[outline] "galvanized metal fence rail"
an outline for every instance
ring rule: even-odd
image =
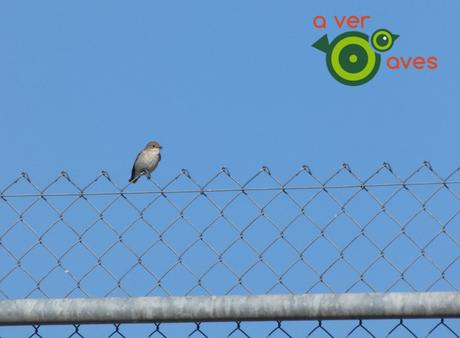
[[[358,175],[346,164],[330,175],[320,177],[305,166],[288,178],[279,179],[266,166],[247,179],[239,180],[225,167],[204,183],[198,183],[186,169],[161,186],[153,180],[143,180],[137,185],[119,185],[104,171],[88,184],[80,185],[64,172],[44,186],[40,186],[26,173],[4,184],[0,191],[0,321],[0,337],[23,336],[45,337],[58,330],[60,336],[78,337],[89,336],[277,336],[459,336],[459,319],[446,319],[459,315],[460,258],[460,167],[442,176],[425,161],[411,173],[400,178],[387,163],[368,175]],[[85,326],[80,323],[113,322],[113,325]],[[337,323],[326,319],[358,318]],[[119,322],[152,322],[156,323],[130,325]],[[71,323],[64,326],[48,326],[44,323]],[[251,323],[246,320],[273,320],[265,323]],[[194,322],[189,324],[166,324],[171,321]],[[439,317],[414,322],[413,318]],[[222,320],[234,322],[225,324],[209,323]],[[373,321],[368,318],[389,318],[382,321]],[[292,322],[285,319],[309,319]]]

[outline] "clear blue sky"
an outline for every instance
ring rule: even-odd
[[[446,174],[459,165],[460,130],[458,17],[460,2],[453,0],[439,2],[431,1],[285,1],[262,0],[202,1],[56,1],[5,1],[0,4],[0,142],[2,146],[1,188],[26,170],[37,184],[47,184],[64,169],[81,184],[88,182],[104,168],[120,186],[128,181],[133,159],[148,140],[155,139],[163,145],[163,159],[154,176],[161,185],[185,167],[201,182],[226,165],[237,178],[247,179],[263,165],[268,165],[279,178],[287,178],[303,164],[308,164],[320,177],[326,177],[346,162],[364,177],[386,160],[402,177],[424,160],[429,160],[440,173]],[[310,45],[326,32],[331,38],[345,31],[333,27],[333,15],[368,15],[372,17],[362,31],[368,34],[383,26],[400,35],[393,48],[382,56],[384,62],[388,56],[437,56],[439,65],[436,70],[388,70],[383,62],[375,78],[363,86],[349,87],[336,82],[327,72],[323,54]],[[314,29],[312,20],[318,14],[330,19],[327,30]],[[140,181],[139,189],[145,188],[145,181]]]
[[[287,175],[305,162],[322,172],[330,172],[345,161],[364,172],[379,165],[384,159],[400,169],[410,169],[423,160],[430,160],[436,167],[448,170],[458,164],[456,153],[460,141],[459,122],[458,77],[460,73],[459,48],[456,42],[458,2],[390,1],[379,3],[364,1],[332,1],[319,3],[300,1],[139,1],[134,4],[118,1],[31,1],[22,3],[4,2],[0,8],[0,39],[3,51],[0,55],[0,110],[2,118],[0,133],[4,157],[2,183],[24,170],[45,181],[64,169],[85,181],[101,169],[106,169],[118,180],[127,180],[133,158],[147,140],[156,139],[164,145],[164,161],[155,175],[161,180],[186,167],[199,177],[207,177],[223,164],[245,177],[263,165],[270,165],[280,176]],[[323,54],[309,46],[324,33],[313,28],[311,22],[314,15],[369,15],[373,17],[363,31],[370,33],[383,26],[402,36],[389,53],[399,56],[434,55],[440,59],[437,71],[390,71],[383,68],[371,82],[358,88],[344,86],[334,81],[326,71]],[[331,27],[328,34],[335,35],[339,32]]]

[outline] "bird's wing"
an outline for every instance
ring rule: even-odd
[[[136,168],[136,163],[138,159],[142,152],[142,151],[137,154],[139,155],[137,155],[133,165],[131,173],[131,177],[129,181],[133,181],[134,180],[136,175],[136,171],[135,166]]]

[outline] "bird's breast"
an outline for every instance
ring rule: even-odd
[[[139,167],[148,167],[155,166],[157,163],[159,159],[159,153],[155,151],[143,151],[140,155],[138,159],[137,164]]]

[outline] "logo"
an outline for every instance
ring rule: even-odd
[[[389,51],[399,36],[391,33],[388,29],[379,29],[373,33],[370,39],[368,35],[364,33],[356,31],[352,31],[343,33],[337,36],[330,44],[326,33],[311,46],[327,54],[326,55],[326,63],[330,74],[338,81],[346,85],[354,86],[361,85],[369,81],[375,76],[379,69],[381,61],[381,55],[375,51],[382,52]]]
[[[352,86],[357,86],[365,84],[375,77],[382,63],[388,71],[407,70],[435,70],[438,66],[438,58],[434,56],[425,57],[417,55],[415,56],[385,56],[386,60],[382,61],[383,55],[388,55],[388,51],[392,49],[399,35],[393,33],[387,29],[379,29],[373,32],[371,36],[355,29],[364,29],[371,16],[333,16],[334,21],[338,29],[348,28],[352,30],[338,35],[330,43],[327,34],[325,34],[311,45],[316,49],[324,53],[327,69],[334,79],[345,85]],[[327,29],[327,19],[323,16],[316,16],[313,20],[313,26],[317,29]]]

